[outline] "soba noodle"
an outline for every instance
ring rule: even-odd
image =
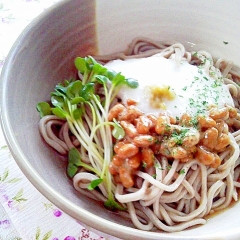
[[[143,38],[138,38],[133,41],[125,52],[107,56],[93,57],[99,62],[103,64],[115,59],[132,59],[149,57],[156,54],[165,58],[171,58],[180,63],[183,59],[193,65],[200,65],[209,74],[214,78],[222,77],[224,82],[228,87],[237,110],[237,115],[231,119],[225,119],[223,125],[223,130],[229,137],[229,144],[225,147],[223,151],[217,153],[220,162],[219,166],[215,167],[203,163],[197,159],[182,161],[159,154],[154,156],[154,164],[147,169],[140,167],[134,172],[134,184],[128,187],[121,184],[121,180],[117,174],[109,177],[112,182],[112,190],[117,201],[127,208],[127,211],[118,211],[125,217],[130,218],[136,228],[147,231],[157,229],[168,232],[174,232],[183,230],[189,227],[206,223],[206,216],[214,212],[227,208],[232,201],[238,201],[238,189],[240,186],[239,180],[240,170],[239,166],[240,120],[239,108],[240,102],[240,92],[239,83],[240,75],[234,70],[234,66],[232,62],[221,59],[215,60],[207,51],[190,52],[186,51],[183,45],[179,43],[163,43]],[[53,115],[49,115],[42,118],[39,125],[40,132],[47,144],[53,148],[62,155],[66,155],[71,148],[75,147],[79,150],[81,157],[86,164],[91,164],[92,162],[89,156],[88,148],[73,137],[67,122]],[[90,191],[87,189],[90,182],[98,178],[95,174],[80,166],[78,173],[73,178],[73,184],[75,189],[81,193],[95,200],[103,202],[107,201],[108,192],[107,186],[102,183],[97,188]],[[91,135],[92,118],[90,110],[86,114],[83,131]],[[101,133],[97,131],[98,138],[92,136],[92,140],[100,147],[99,152],[104,146],[106,139],[101,139]],[[119,98],[112,102],[111,108],[119,104]],[[109,141],[109,146],[112,150],[115,142]],[[56,132],[56,128],[61,130]],[[200,132],[200,136],[205,131]]]

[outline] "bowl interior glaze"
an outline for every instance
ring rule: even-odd
[[[101,205],[82,196],[75,191],[65,173],[65,165],[62,158],[45,144],[41,138],[38,129],[39,116],[35,105],[40,101],[47,101],[54,86],[62,80],[77,76],[72,61],[78,56],[114,53],[125,49],[132,39],[139,36],[162,40],[178,41],[184,44],[188,50],[207,50],[214,56],[233,60],[236,66],[240,66],[240,51],[238,51],[240,35],[238,30],[240,19],[240,6],[237,1],[227,2],[196,1],[184,0],[180,2],[164,0],[127,0],[97,0],[93,1],[83,0],[65,0],[50,8],[31,23],[18,38],[11,50],[6,61],[1,78],[1,116],[4,133],[14,158],[26,176],[40,192],[61,209],[78,220],[94,228],[124,239],[221,239],[235,239],[240,238],[240,216],[235,212],[240,212],[240,204],[236,204],[231,208],[209,219],[206,225],[176,233],[146,232],[134,229],[131,223],[123,218],[107,210]]]

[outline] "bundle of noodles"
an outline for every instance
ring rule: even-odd
[[[239,74],[234,69],[233,63],[222,59],[215,60],[207,51],[187,52],[182,44],[178,43],[171,44],[158,42],[142,38],[138,38],[132,42],[126,52],[106,56],[94,57],[98,62],[110,69],[115,59],[120,59],[124,62],[131,60],[147,58],[155,56],[173,61],[177,64],[186,64],[196,67],[200,73],[204,71],[206,82],[211,78],[215,84],[214,88],[225,87],[231,94],[230,104],[218,105],[218,101],[222,96],[215,98],[214,102],[209,102],[207,98],[212,95],[204,95],[205,99],[201,99],[200,108],[198,99],[188,100],[189,109],[180,114],[168,111],[166,102],[171,102],[176,96],[173,90],[165,86],[160,88],[156,86],[148,89],[148,96],[154,112],[141,109],[140,103],[129,95],[123,99],[124,94],[118,94],[104,110],[103,118],[105,122],[117,123],[124,130],[124,134],[121,138],[117,139],[109,134],[112,126],[107,130],[108,134],[104,134],[97,127],[93,130],[95,118],[89,105],[82,117],[84,126],[80,131],[90,137],[83,141],[75,137],[68,121],[53,115],[43,117],[40,122],[40,132],[47,143],[61,154],[67,154],[72,148],[77,148],[82,161],[85,165],[80,165],[73,179],[73,184],[76,190],[98,201],[107,202],[109,192],[113,193],[115,199],[126,211],[118,211],[123,215],[130,218],[135,226],[139,229],[146,230],[160,229],[167,232],[180,231],[189,227],[206,223],[206,216],[212,213],[227,208],[234,201],[238,201],[239,175],[239,153],[240,131],[239,98],[240,94],[239,83]],[[99,182],[96,188],[89,189],[89,183],[99,178],[98,173],[92,171],[86,165],[96,168],[106,168],[108,173],[104,176],[112,182],[110,186],[107,181]],[[102,102],[106,101],[103,87],[99,86],[95,89]],[[93,153],[93,149],[87,145],[90,140],[95,144],[98,153]],[[103,157],[104,164],[95,159]],[[207,94],[212,94],[211,89],[207,88]],[[80,79],[84,76],[79,72]],[[183,83],[179,82],[182,88],[184,87]],[[56,132],[56,128],[61,130]],[[137,87],[134,91],[138,91]]]

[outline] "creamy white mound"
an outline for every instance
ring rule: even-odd
[[[115,60],[110,62],[105,65],[108,69],[111,69],[117,72],[121,72],[126,78],[133,78],[139,81],[139,87],[135,89],[132,89],[126,86],[122,87],[119,93],[119,96],[125,105],[129,98],[137,102],[136,106],[144,113],[152,113],[156,115],[163,112],[167,112],[174,116],[180,116],[186,112],[192,115],[203,112],[212,104],[222,107],[226,104],[233,106],[233,100],[227,87],[220,78],[216,80],[202,68],[197,66],[191,65],[186,61],[182,60],[181,63],[177,63],[174,59],[167,59],[157,55],[145,58],[124,60]]]

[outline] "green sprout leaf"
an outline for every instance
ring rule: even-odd
[[[121,76],[121,73],[117,73],[114,78],[113,77],[112,84],[114,84],[116,86],[121,85],[125,83],[125,78],[122,74]]]
[[[113,119],[114,124],[113,125],[114,129],[113,127],[112,133],[113,137],[114,137],[119,140],[123,138],[124,138],[125,134],[125,132],[121,125],[115,120],[117,119]]]
[[[54,107],[56,108],[52,108],[52,113],[58,117],[62,119],[66,119],[66,115],[67,115],[65,111],[59,107]]]
[[[51,102],[53,106],[58,107],[56,106],[63,107],[65,105],[64,98],[64,97],[57,95],[53,94],[51,98]]]
[[[79,165],[80,167],[81,165],[81,158],[79,153],[77,149],[76,148],[72,148],[68,153],[68,160],[67,171],[67,175],[71,178],[73,178],[76,173],[77,173]]]
[[[94,93],[94,89],[95,83],[91,82],[86,84],[85,84],[82,89],[80,95],[81,93],[81,97],[84,98],[85,101],[89,101],[92,97],[92,96]]]
[[[72,112],[73,116],[73,118],[76,120],[80,119],[83,113],[83,110],[80,108],[75,108],[77,109],[73,110],[73,114]]]
[[[77,148],[74,147],[70,149],[68,153],[68,161],[67,170],[67,174],[71,179],[77,172],[79,167],[82,167],[89,171],[90,171],[96,174],[96,175],[100,175],[100,174],[97,170],[85,163],[81,161],[81,157],[79,151],[78,152]]]
[[[117,74],[114,70],[107,69],[106,76],[111,82]]]
[[[67,92],[67,87],[63,86],[63,84],[58,84],[57,86],[56,84],[55,90],[55,94],[58,94],[60,96],[65,96]],[[70,82],[65,82],[65,85],[68,85],[69,83]]]
[[[68,85],[68,90],[69,94],[73,95],[72,96],[72,98],[75,97],[79,96],[81,90],[83,86],[81,81],[80,80],[76,80],[72,82]]]
[[[84,98],[82,97],[77,97],[73,98],[70,102],[72,105],[81,103],[85,102]]]
[[[93,69],[95,64],[98,64],[95,59],[91,56],[87,56],[86,58],[85,56],[85,60],[87,69],[94,72],[93,70],[95,69]]]
[[[126,208],[122,206],[118,203],[115,201],[111,199],[108,199],[108,200],[104,202],[104,206],[108,209],[113,211],[116,210],[122,210],[122,211],[126,210]]]
[[[39,112],[41,118],[45,116],[53,114],[52,113],[52,111],[50,105],[46,102],[39,102],[36,107],[38,112]]]
[[[69,163],[67,166],[67,175],[71,178],[73,178],[77,172],[78,171],[78,167],[73,164],[74,163]]]
[[[93,67],[93,71],[95,74],[104,75],[106,74],[107,70],[107,68],[106,68],[100,64],[96,62],[95,63]]]
[[[88,190],[92,190],[96,188],[97,186],[103,182],[103,179],[99,178],[100,179],[96,179],[90,182],[90,184],[88,186]]]
[[[96,75],[95,77],[98,82],[102,84],[106,84],[107,83],[109,79],[105,76],[101,75]]]
[[[85,59],[80,57],[77,57],[74,62],[76,68],[82,73],[87,70],[86,63]]]
[[[74,165],[79,167],[80,165],[81,167],[81,157],[79,151],[75,148],[71,148],[69,151],[68,155],[68,159],[69,163],[75,164]]]
[[[126,84],[131,88],[136,89],[139,85],[137,80],[132,78],[127,78],[126,80]]]

